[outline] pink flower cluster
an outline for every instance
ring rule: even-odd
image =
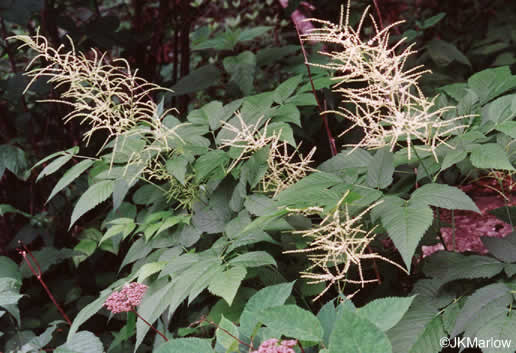
[[[252,351],[251,353],[295,353],[293,347],[297,344],[297,340],[285,340],[278,344],[279,340],[274,338],[264,341],[256,351]]]
[[[148,287],[146,285],[134,282],[125,286],[120,292],[116,291],[111,294],[105,301],[104,306],[113,313],[118,313],[132,311],[134,307],[140,304],[143,297]]]

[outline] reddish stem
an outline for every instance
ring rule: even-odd
[[[383,30],[384,27],[383,24],[381,12],[378,4],[378,0],[373,0],[374,4],[378,19],[380,26],[380,30]]]
[[[70,325],[72,324],[71,321],[56,300],[42,278],[42,274],[40,266],[38,262],[26,245],[19,241],[20,246],[24,247],[21,249],[18,248],[18,252],[22,255],[30,270],[34,274],[41,284],[52,301],[67,323]],[[29,254],[37,269],[36,271],[33,266],[27,257],[27,254]]]
[[[297,35],[300,43],[302,52],[304,57],[304,61],[307,71],[313,93],[316,100],[319,111],[322,117],[329,143],[332,156],[335,156],[337,153],[334,136],[333,138],[328,122],[327,117],[323,115],[324,109],[317,95],[315,87],[313,81],[310,66],[308,62],[306,51],[298,28],[296,23],[294,23],[296,30]]]
[[[158,334],[167,342],[169,341],[166,337],[165,335],[155,328],[147,321],[141,316],[137,313],[137,311],[133,309],[132,312],[134,312],[137,316],[139,318],[143,321],[152,329]]]
[[[246,343],[242,341],[238,338],[231,334],[230,332],[223,328],[219,326],[215,323],[203,316],[198,321],[191,324],[190,326],[192,326],[196,324],[200,324],[203,322],[207,322],[212,325],[218,329],[222,330],[224,332],[237,341],[241,344],[248,346],[251,350],[253,348],[252,345]]]

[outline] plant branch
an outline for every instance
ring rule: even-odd
[[[133,309],[132,312],[134,312],[138,318],[139,318],[158,334],[167,342],[169,341],[163,333],[162,333],[158,330],[146,320],[141,316],[137,313],[137,311]]]
[[[312,94],[313,93],[318,106],[319,112],[322,117],[329,143],[332,156],[335,156],[337,153],[337,151],[334,138],[329,127],[328,119],[327,119],[326,115],[323,115],[324,109],[317,95],[315,87],[313,81],[310,66],[308,60],[306,51],[302,40],[300,32],[296,23],[294,24],[304,58],[304,62],[307,69],[307,71],[312,90]]]
[[[19,243],[22,248],[17,248],[18,252],[24,259],[31,272],[35,275],[45,290],[52,301],[67,323],[71,326],[71,321],[56,300],[42,278],[42,274],[40,266],[38,262],[31,252],[23,242],[19,241]],[[27,253],[30,256],[35,265],[37,269],[37,271],[27,257]]]

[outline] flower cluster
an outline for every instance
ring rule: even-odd
[[[116,291],[111,294],[107,299],[104,304],[112,313],[118,313],[132,311],[134,307],[139,305],[148,287],[146,285],[134,282],[125,286],[120,292]]]
[[[311,240],[309,247],[305,249],[287,251],[284,253],[308,253],[308,259],[313,263],[306,271],[301,273],[301,277],[309,279],[314,283],[328,282],[327,286],[314,300],[318,300],[330,288],[335,284],[342,290],[341,285],[347,283],[358,284],[363,287],[366,283],[376,282],[378,279],[366,279],[363,274],[362,265],[363,260],[379,259],[390,263],[405,271],[400,265],[378,254],[366,252],[367,247],[374,238],[374,229],[366,230],[361,218],[380,203],[374,204],[352,218],[346,205],[342,211],[341,206],[349,194],[348,190],[337,204],[318,225],[306,230],[294,231],[293,234],[298,234]],[[293,213],[302,214],[307,216],[323,214],[324,210],[316,206],[304,209],[290,209]],[[357,266],[359,278],[355,279],[348,278],[348,273],[352,265]]]
[[[278,339],[272,338],[264,341],[256,351],[252,351],[251,353],[295,353],[293,347],[297,344],[297,340],[284,340],[280,342]]]
[[[272,192],[276,197],[279,193],[303,178],[310,172],[315,171],[310,166],[315,150],[315,146],[305,158],[299,151],[300,145],[293,147],[281,138],[282,131],[268,132],[269,120],[265,121],[262,128],[262,117],[254,124],[247,124],[240,113],[236,113],[236,119],[238,124],[233,125],[225,122],[223,128],[232,134],[232,138],[222,140],[221,148],[228,147],[237,148],[241,150],[240,155],[234,160],[229,168],[228,172],[234,168],[240,161],[248,159],[255,153],[263,149],[267,149],[267,169],[264,173],[261,179],[262,188],[264,192]]]
[[[388,30],[400,23],[395,23],[383,29],[379,29],[373,17],[369,16],[377,33],[367,40],[361,38],[361,34],[368,10],[364,12],[356,29],[349,26],[349,17],[350,1],[346,13],[342,12],[339,24],[313,19],[312,21],[323,26],[303,36],[304,40],[326,43],[328,50],[321,53],[331,59],[328,64],[312,64],[335,72],[333,79],[337,82],[332,89],[342,96],[341,106],[338,111],[329,111],[324,113],[334,113],[351,121],[353,125],[340,136],[358,127],[365,133],[363,139],[354,147],[379,148],[390,145],[391,151],[401,142],[407,145],[409,159],[415,142],[420,140],[422,148],[433,153],[437,160],[435,149],[454,133],[465,127],[461,122],[465,117],[445,117],[445,113],[452,109],[451,107],[438,107],[434,99],[426,99],[418,85],[418,81],[429,70],[423,70],[421,66],[406,69],[405,65],[409,56],[415,53],[410,45],[400,50],[405,38],[392,45]]]

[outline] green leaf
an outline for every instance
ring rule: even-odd
[[[244,29],[238,36],[238,41],[249,41],[255,39],[255,38],[264,34],[273,28],[274,27],[266,26],[256,26],[258,27]]]
[[[278,335],[283,335],[302,340],[318,342],[322,340],[323,336],[323,329],[318,319],[310,312],[301,308],[296,305],[282,305],[265,309],[258,313],[257,314],[257,319]]]
[[[223,272],[218,272],[213,278],[208,287],[208,290],[213,294],[221,297],[231,306],[234,298],[239,288],[242,281],[245,277],[247,273],[247,271],[244,267],[240,266],[236,266],[229,269]]]
[[[495,128],[496,130],[501,132],[514,139],[516,138],[516,121],[503,121],[503,122],[496,125]]]
[[[330,336],[328,349],[329,353],[340,353],[344,352],[349,353],[392,353],[392,346],[386,334],[376,327],[373,323],[350,311],[342,310],[339,314],[333,330]]]
[[[0,178],[3,176],[5,169],[9,170],[19,178],[24,179],[22,174],[25,172],[28,167],[28,162],[24,151],[17,147],[7,144],[3,144],[5,145],[0,145]]]
[[[211,347],[210,339],[190,338],[179,338],[177,339],[171,339],[167,342],[161,345],[154,353],[184,353],[188,352],[203,353],[215,353]]]
[[[291,104],[298,106],[317,106],[317,102],[313,94],[314,93],[299,93],[301,94],[297,94],[290,98],[286,100],[286,103]]]
[[[277,266],[275,259],[268,253],[264,251],[252,251],[254,252],[249,252],[239,255],[228,262],[234,266],[252,267],[256,267],[268,265],[272,265]]]
[[[215,85],[218,85],[221,79],[222,75],[221,71],[213,64],[208,64],[203,66],[196,69],[180,79],[174,86],[170,87],[174,92],[173,95],[177,96],[191,93],[204,90],[205,89]]]
[[[37,183],[41,178],[50,175],[54,173],[58,170],[65,164],[74,156],[70,154],[66,154],[56,159],[46,166],[39,174],[36,180]]]
[[[502,238],[490,237],[482,237],[481,239],[484,245],[493,256],[502,261],[506,263],[512,263],[516,262],[516,232],[512,232]]]
[[[238,86],[244,95],[250,95],[254,89],[253,85],[256,67],[256,57],[251,51],[245,51],[236,56],[232,56],[224,58],[223,63],[225,69],[230,75],[230,81]]]
[[[74,248],[73,250],[77,252],[82,253],[81,255],[77,255],[73,257],[73,260],[76,266],[77,266],[83,261],[93,254],[95,251],[97,247],[97,243],[95,240],[89,239],[82,239]]]
[[[479,328],[479,329],[472,338],[476,338],[485,342],[490,342],[494,339],[494,342],[501,342],[502,346],[491,345],[488,347],[482,349],[482,353],[513,353],[516,349],[516,315],[508,310],[500,310],[497,316],[491,317],[491,320]]]
[[[393,352],[409,352],[411,348],[413,348],[419,337],[423,335],[425,328],[436,316],[438,309],[434,306],[429,298],[425,296],[418,296],[413,301],[409,309],[398,324],[388,331],[388,335],[393,345]]]
[[[497,308],[504,311],[509,304],[513,301],[512,296],[507,286],[501,283],[494,283],[481,288],[475,291],[466,301],[462,309],[457,318],[455,327],[451,335],[453,337],[465,331],[472,325],[481,327],[485,325],[489,322],[489,316],[495,313],[494,309]]]
[[[424,21],[422,27],[421,25],[421,29],[427,29],[434,26],[442,20],[446,15],[446,13],[442,12],[429,18],[425,20]]]
[[[302,208],[302,207],[313,206],[326,205],[329,199],[333,200],[335,198],[335,194],[327,189],[338,184],[342,183],[342,179],[335,175],[323,172],[316,172],[307,176],[280,193],[277,197],[280,206],[290,206]]]
[[[373,323],[380,329],[385,332],[397,324],[409,308],[415,296],[411,297],[403,298],[390,297],[373,300],[363,307],[358,309],[357,313],[368,320]]]
[[[66,248],[58,249],[51,247],[45,247],[40,250],[32,251],[32,254],[36,260],[39,264],[39,268],[43,274],[45,272],[53,265],[58,264],[62,262],[67,259],[71,258],[74,254],[73,250]],[[20,266],[20,270],[24,278],[30,277],[34,275],[29,268],[25,262]],[[29,256],[28,256],[29,260],[33,259]]]
[[[374,188],[381,189],[388,187],[393,181],[394,166],[394,154],[387,149],[379,149],[376,153],[373,159],[368,166],[367,183],[370,187]]]
[[[230,159],[229,155],[225,152],[221,150],[213,150],[198,158],[194,165],[195,175],[195,180],[198,182],[205,179],[207,177],[215,170],[218,168],[224,168]]]
[[[17,280],[20,284],[21,286],[22,275],[18,268],[18,266],[14,261],[9,258],[5,256],[0,256],[0,278],[11,278]]]
[[[271,122],[278,122],[291,123],[301,127],[300,112],[296,105],[290,104],[285,104],[280,106],[275,110],[271,116],[272,118]]]
[[[221,319],[216,330],[215,337],[216,335],[217,344],[219,344],[226,349],[226,352],[239,352],[238,345],[239,347],[239,343],[234,337],[239,337],[238,327],[222,315]],[[226,333],[229,332],[233,337]]]
[[[489,103],[484,106],[481,111],[482,125],[486,125],[489,121],[495,123],[498,128],[500,128],[500,124],[504,123],[509,123],[516,115],[516,111],[512,110],[512,106],[516,100],[516,93],[511,95],[507,95],[500,97]],[[503,125],[501,128],[503,132]]]
[[[516,206],[504,206],[499,208],[493,209],[488,211],[488,213],[493,215],[497,218],[508,224],[516,224]]]
[[[412,257],[420,240],[433,221],[433,213],[430,207],[422,204],[414,205],[397,197],[393,197],[386,201],[381,206],[384,211],[381,215],[382,224],[387,231],[391,239],[399,251],[409,271],[411,267]]]
[[[292,77],[285,81],[280,84],[274,91],[273,98],[276,103],[281,104],[292,95],[292,94],[298,86],[302,79],[303,75],[298,75],[293,77]]]
[[[30,219],[31,217],[32,219],[32,215],[30,214],[17,209],[12,206],[8,204],[0,204],[0,216],[3,216],[8,213],[16,213],[24,216]]]
[[[467,157],[467,153],[464,149],[460,148],[456,148],[455,150],[448,151],[445,156],[441,165],[441,171],[445,170],[453,165],[458,163],[465,159]]]
[[[447,336],[444,330],[442,320],[440,316],[436,316],[425,326],[424,330],[415,343],[409,353],[429,353],[440,352],[443,347],[441,341],[442,338]]]
[[[487,69],[474,74],[468,80],[468,85],[478,96],[480,100],[480,104],[482,105],[504,93],[509,91],[516,87],[516,76],[513,76],[509,67],[505,65],[504,67],[492,68]]]
[[[411,196],[410,201],[413,204],[423,204],[452,210],[455,209],[475,211],[475,212],[480,213],[480,211],[477,206],[471,198],[461,190],[456,187],[449,186],[444,184],[430,183],[431,184],[426,184],[414,191]]]
[[[331,173],[339,175],[339,172],[351,168],[367,168],[373,162],[373,158],[369,152],[362,149],[358,148],[353,150],[346,150],[341,152],[320,165],[318,169],[324,172]]]
[[[439,251],[426,258],[423,267],[423,272],[428,276],[437,279],[441,285],[457,279],[490,278],[501,272],[504,268],[504,264],[495,259],[486,256],[474,255],[467,256],[462,254],[453,252]]]
[[[74,208],[72,213],[71,220],[69,230],[77,220],[79,218],[87,212],[95,207],[110,197],[113,191],[113,180],[104,180],[91,186],[85,193],[81,195]]]
[[[256,317],[257,314],[263,310],[273,307],[283,305],[291,293],[294,283],[293,281],[289,283],[283,283],[266,287],[254,294],[249,300],[245,306],[240,318],[240,330],[242,334],[249,337],[259,322]]]
[[[182,156],[177,156],[173,158],[166,161],[166,170],[172,175],[183,185],[185,185],[186,181],[185,177],[186,175],[187,170],[188,160]]]
[[[80,162],[65,172],[63,176],[54,187],[49,197],[46,202],[47,203],[59,192],[71,183],[85,171],[93,164],[93,160],[88,160],[88,159]]]
[[[451,43],[442,40],[436,39],[432,39],[426,46],[432,60],[438,65],[442,66],[446,66],[455,61],[461,63],[470,67],[472,67],[471,63],[467,57]]]
[[[506,152],[503,147],[498,144],[494,143],[488,143],[486,144],[478,145],[474,147],[471,153],[470,160],[474,167],[484,169],[486,169],[515,170],[511,163]]]
[[[142,283],[145,279],[154,274],[162,270],[167,263],[168,262],[162,261],[158,261],[160,262],[153,262],[147,263],[140,267],[137,272],[138,277],[137,282]]]
[[[23,295],[19,294],[19,290],[21,285],[20,281],[14,278],[0,278],[0,306],[4,307],[8,305],[16,305],[18,301]]]
[[[104,348],[100,339],[92,333],[88,331],[82,331],[76,333],[70,337],[69,335],[66,343],[58,347],[54,352],[59,352],[66,353],[64,352],[85,353],[104,353]]]

